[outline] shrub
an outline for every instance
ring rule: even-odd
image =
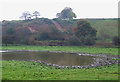
[[[10,35],[15,33],[15,32],[14,28],[8,28],[6,32],[7,34],[11,34]]]
[[[85,37],[84,40],[84,44],[87,45],[91,45],[95,44],[95,38],[89,35]]]
[[[79,38],[75,36],[70,36],[72,37],[69,37],[68,41],[68,45],[73,45],[77,46],[82,45],[80,39]]]
[[[77,26],[78,27],[74,28],[74,33],[76,37],[78,37],[81,43],[79,44],[88,45],[93,45],[95,43],[96,33],[97,32],[95,28],[94,30],[93,26],[92,28],[89,22],[85,20],[80,20],[77,22]]]
[[[120,43],[120,38],[118,36],[114,36],[112,40],[112,43],[116,46],[118,46]]]

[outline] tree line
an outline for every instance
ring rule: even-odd
[[[33,19],[31,18],[36,18],[37,19],[40,15],[41,14],[37,11],[36,11],[32,14],[31,15],[29,11],[26,11],[22,13],[22,16],[20,16],[20,19],[29,20]]]
[[[68,7],[65,7],[61,12],[56,14],[56,18],[65,19],[72,19],[77,17],[75,13],[73,12],[72,8]],[[22,16],[20,16],[20,19],[29,20],[33,19],[31,18],[36,18],[36,19],[40,17],[40,13],[37,11],[36,11],[32,14],[31,15],[29,11],[26,11],[22,13]]]
[[[65,41],[69,44],[67,45],[91,45],[95,44],[96,38],[97,40],[96,36],[97,30],[91,26],[91,24],[86,20],[81,19],[76,22],[77,26],[75,27],[71,26],[73,27],[69,30],[71,31],[70,33],[68,29],[64,32],[59,31],[54,25],[51,20],[43,18],[40,19],[40,13],[37,11],[31,14],[30,13],[29,11],[25,11],[24,13],[23,11],[21,18],[25,20],[31,20],[33,18],[38,19],[39,17],[39,20],[25,21],[19,22],[13,23],[15,22],[3,22],[3,27],[9,27],[7,28],[2,28],[7,30],[4,35],[3,33],[3,43],[8,44],[26,44],[31,45],[36,44],[37,41],[43,41],[48,40],[46,41],[53,40],[60,40]],[[65,7],[61,12],[56,14],[57,19],[52,19],[59,23],[61,22],[61,27],[62,25],[66,27],[70,25],[71,24],[69,23],[74,24],[69,21],[68,20],[71,19],[75,18],[77,17],[75,13],[73,12],[72,8],[68,7]],[[118,45],[119,41],[120,40],[118,36],[117,36],[113,38],[113,43],[116,45]],[[29,27],[35,29],[35,27],[38,32],[34,32],[32,33],[29,28]],[[42,24],[45,28],[43,29],[49,29],[42,32],[40,32]],[[67,20],[63,20],[64,19],[69,19]],[[67,25],[63,24],[66,23]],[[25,28],[20,28],[23,27]],[[57,20],[58,19],[60,20]],[[13,28],[14,27],[16,28]]]

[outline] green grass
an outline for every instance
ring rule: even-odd
[[[105,67],[105,66],[97,68],[93,68],[85,69],[86,68],[80,69],[66,69],[68,68],[62,69],[56,69],[53,67],[46,66],[44,65],[40,65],[39,63],[35,62],[19,61],[2,61],[2,79],[5,80],[118,80],[118,66],[116,65],[112,65],[109,67]]]
[[[70,69],[64,68],[66,69],[56,69],[53,67],[51,67],[39,64],[39,63],[23,61],[3,61],[2,64],[2,79],[5,80],[117,80],[118,78],[118,65],[112,65],[109,67],[102,66],[102,67],[97,68],[93,68],[85,69],[86,68],[80,69]],[[87,47],[69,46],[24,46],[26,45],[20,46],[21,45],[17,46],[10,45],[8,46],[3,46],[2,49],[7,50],[33,50],[50,51],[62,51],[79,52],[85,53],[98,54],[103,54],[118,55],[118,48],[112,48],[94,47]]]
[[[78,52],[84,53],[97,54],[107,54],[114,55],[118,55],[118,48],[111,48],[97,47],[86,47],[72,46],[14,46],[10,45],[12,46],[2,46],[2,49],[5,50],[34,50],[49,51],[63,51]]]

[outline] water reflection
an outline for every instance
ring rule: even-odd
[[[15,51],[13,52],[6,52],[2,53],[3,57],[2,55],[3,58],[1,59],[6,60],[23,60],[27,61],[32,60],[39,60],[43,61],[47,63],[50,63],[60,65],[65,65],[69,66],[76,65],[76,66],[81,65],[88,65],[96,61],[93,59],[98,57],[88,56],[81,56],[75,53],[62,53],[48,52],[42,52],[28,51]]]
[[[0,50],[0,53],[4,52],[8,52],[6,51]]]

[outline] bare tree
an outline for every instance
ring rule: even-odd
[[[26,12],[23,12],[21,17],[19,17],[26,20],[30,20],[32,16],[29,11],[24,11]]]
[[[36,10],[33,14],[34,17],[35,15],[35,18],[39,18],[37,17],[40,16],[40,13],[37,11]]]

